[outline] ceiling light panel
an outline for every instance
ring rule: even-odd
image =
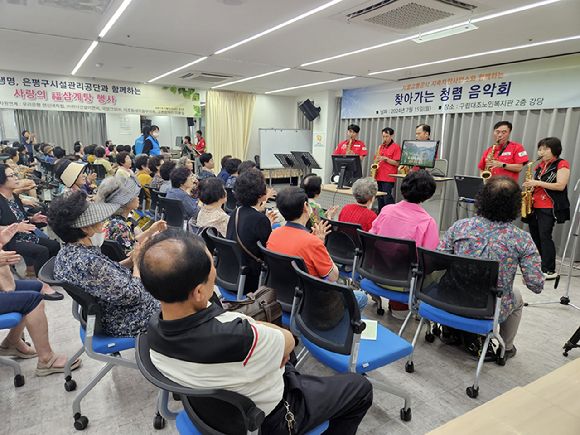
[[[355,76],[347,76],[349,77],[344,77],[336,79],[325,81],[310,83],[308,84],[291,87],[270,91],[264,92],[267,94],[277,93],[298,89],[312,87],[327,84],[344,81],[349,80],[356,78]]]

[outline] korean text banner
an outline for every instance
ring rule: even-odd
[[[160,115],[190,117],[200,117],[200,91],[193,89],[129,83],[97,79],[89,79],[77,77],[65,77],[42,74],[4,71],[0,70],[0,108],[92,112],[149,115]]]
[[[427,77],[373,87],[343,90],[341,118],[364,118],[430,114],[543,109],[580,107],[580,55],[572,55],[551,59],[543,59],[526,62]]]

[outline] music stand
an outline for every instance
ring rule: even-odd
[[[308,170],[313,169],[322,169],[321,167],[315,159],[311,154],[310,152],[292,151],[291,150],[292,155],[308,169]]]
[[[529,303],[524,303],[524,306],[552,304],[558,303],[563,305],[567,305],[571,306],[577,310],[580,310],[580,308],[574,304],[570,303],[569,292],[574,265],[575,254],[577,249],[578,235],[580,228],[580,218],[579,214],[580,204],[580,196],[578,197],[575,208],[569,231],[562,256],[562,258],[557,276],[555,281],[554,288],[557,288],[560,280],[561,274],[563,268],[567,250],[571,237],[574,236],[572,247],[569,258],[569,268],[566,287],[564,294],[558,301],[553,301]],[[580,178],[576,184],[574,190],[575,192],[580,184]]]
[[[296,158],[293,154],[275,154],[274,155],[282,165],[284,167],[290,169],[290,185],[292,185],[292,172],[291,172],[293,168],[301,169],[303,166]],[[298,175],[297,180],[298,182]]]

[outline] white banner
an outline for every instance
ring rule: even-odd
[[[159,115],[189,117],[200,117],[200,91],[193,89],[128,83],[97,79],[88,79],[73,77],[65,77],[42,74],[0,71],[0,108],[69,111],[96,112],[147,115]]]
[[[392,84],[356,89],[343,90],[341,118],[364,118],[428,114],[541,109],[580,107],[580,54],[549,59],[543,59],[482,69],[466,70],[462,72],[427,77],[420,79],[402,81]]]

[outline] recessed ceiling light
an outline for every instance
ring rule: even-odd
[[[292,87],[285,88],[272,91],[265,92],[265,94],[275,93],[287,91],[302,88],[310,87],[325,84],[343,81],[355,78],[357,76],[348,76],[350,77],[345,77],[337,79],[326,81],[311,83],[309,84]]]
[[[278,73],[284,72],[290,70],[290,68],[286,68],[282,69],[266,73],[250,77],[227,83],[218,85],[217,86],[213,86],[212,89],[214,89],[234,84],[247,81],[252,79],[264,77]]]
[[[243,4],[242,0],[223,0],[223,3],[228,6],[238,6]]]
[[[153,82],[159,79],[167,76],[183,69],[203,61],[207,59],[207,57],[201,57],[201,58],[177,68],[170,71],[148,81],[148,83],[149,83]]]

